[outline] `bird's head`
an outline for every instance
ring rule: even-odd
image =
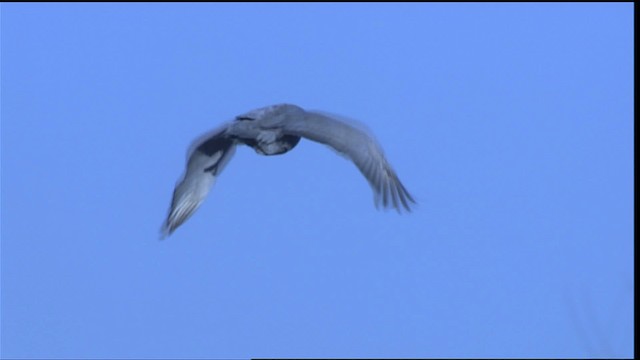
[[[252,110],[246,113],[236,116],[235,121],[257,121],[274,122],[286,116],[298,116],[305,111],[296,105],[286,104],[277,104]]]

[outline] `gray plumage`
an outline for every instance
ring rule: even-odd
[[[236,117],[235,120],[201,136],[193,142],[188,152],[186,172],[175,188],[168,216],[162,228],[162,237],[168,236],[194,213],[204,200],[216,179],[232,156],[237,145],[242,144],[252,147],[257,153],[264,155],[276,155],[286,153],[295,147],[301,138],[312,140],[329,146],[352,161],[366,178],[374,192],[376,206],[382,205],[387,208],[410,211],[415,201],[400,181],[386,159],[380,146],[366,131],[322,113],[304,110],[298,106],[287,104],[280,104],[257,109]]]

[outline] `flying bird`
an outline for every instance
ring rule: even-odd
[[[404,210],[409,211],[416,202],[403,185],[385,157],[379,144],[365,131],[325,113],[305,110],[295,105],[287,104],[279,104],[257,109],[236,117],[233,121],[224,124],[218,128],[201,136],[194,141],[188,150],[186,170],[182,178],[175,187],[168,215],[161,229],[163,238],[169,235],[192,215],[202,203],[219,175],[233,155],[237,145],[243,144],[252,148],[259,154],[268,156],[283,154],[294,148],[303,137],[307,139],[327,145],[352,161],[368,181],[374,192],[376,207],[382,203],[384,208],[393,208],[400,212]]]

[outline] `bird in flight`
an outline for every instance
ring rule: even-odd
[[[376,206],[382,204],[384,208],[395,208],[399,213],[403,210],[410,211],[415,201],[403,185],[386,159],[380,146],[367,132],[332,116],[313,111],[307,111],[295,105],[287,104],[279,104],[257,109],[238,116],[233,120],[201,136],[194,141],[188,150],[186,170],[182,178],[175,187],[168,215],[161,229],[162,238],[168,236],[191,216],[202,203],[219,175],[232,156],[237,145],[243,144],[252,148],[259,154],[268,156],[283,154],[294,148],[303,137],[307,139],[327,145],[352,161],[368,181],[374,192]]]

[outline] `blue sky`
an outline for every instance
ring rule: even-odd
[[[109,358],[396,357],[627,357],[633,356],[633,4],[1,4],[1,235],[1,346],[3,358]],[[420,204],[409,216],[375,209],[371,189],[354,166],[324,146],[306,140],[284,156],[262,157],[247,148],[239,149],[199,211],[166,241],[157,241],[174,185],[184,169],[185,152],[193,138],[250,109],[283,102],[339,114],[362,121],[376,136],[401,179]]]

